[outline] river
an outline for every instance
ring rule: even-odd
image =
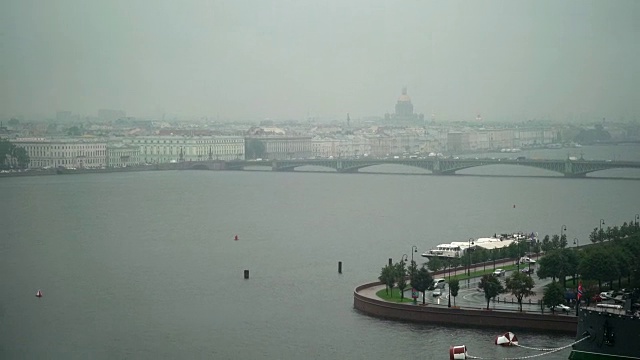
[[[554,177],[419,176],[388,174],[278,173],[265,171],[167,171],[0,178],[0,230],[0,359],[62,358],[66,359],[163,358],[264,359],[361,359],[414,358],[447,359],[449,346],[466,344],[470,354],[486,358],[531,355],[531,351],[493,346],[495,336],[511,329],[473,329],[402,323],[371,318],[354,310],[352,292],[357,285],[375,280],[389,257],[397,261],[416,244],[419,254],[441,243],[511,231],[537,231],[540,236],[558,234],[565,224],[567,237],[586,244],[589,232],[604,219],[606,225],[620,225],[640,212],[639,180],[569,179]],[[516,332],[521,344],[536,347],[556,347],[570,343],[574,337]],[[542,359],[567,359],[570,350],[563,350]],[[627,147],[629,160],[639,160],[638,147]],[[250,280],[243,279],[243,270],[250,269]],[[343,275],[337,272],[338,261],[343,261]],[[43,291],[43,298],[33,296],[38,288]]]

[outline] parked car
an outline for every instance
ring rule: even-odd
[[[532,268],[524,268],[520,270],[522,273],[529,274],[533,274],[535,270]]]
[[[559,312],[563,312],[568,314],[572,309],[570,307],[563,304],[559,304],[551,308],[551,309]]]
[[[506,271],[503,269],[496,269],[493,273],[494,276],[502,276],[506,274]]]
[[[612,299],[614,296],[614,292],[612,291],[608,291],[606,292],[602,292],[599,294],[601,298],[605,300],[610,299]]]

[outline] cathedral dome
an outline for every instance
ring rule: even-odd
[[[411,98],[407,95],[407,89],[405,86],[402,90],[402,93],[398,99],[399,104],[400,103],[402,102],[402,103],[406,102],[410,103],[411,102]]]
[[[398,99],[398,102],[411,102],[411,98],[407,95],[406,94],[402,94]]]

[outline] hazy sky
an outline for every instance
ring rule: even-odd
[[[347,112],[354,118],[392,112],[402,87],[406,85],[417,112],[443,120],[473,119],[478,112],[486,119],[566,118],[571,114],[585,113],[611,118],[640,116],[640,1],[558,1],[461,1],[321,0],[311,1],[119,0],[0,0],[0,116],[40,113],[53,115],[58,109],[93,115],[101,108],[122,109],[132,116],[157,116],[161,113],[239,119],[287,118],[302,119],[311,116],[345,118]]]

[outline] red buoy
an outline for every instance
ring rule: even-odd
[[[518,340],[516,336],[512,332],[508,332],[503,335],[499,336],[497,336],[495,340],[495,344],[498,345],[507,346],[518,345]]]
[[[460,345],[462,346],[450,346],[449,355],[450,353],[450,360],[465,360],[467,357],[467,350],[465,345]]]
[[[234,240],[237,240],[235,241],[239,240],[238,235],[235,235]]]
[[[35,296],[39,298],[41,298],[43,295],[41,290],[39,290],[37,291]]]

